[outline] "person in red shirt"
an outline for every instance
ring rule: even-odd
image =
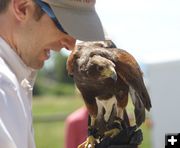
[[[86,140],[88,133],[87,134],[88,128],[88,112],[86,108],[87,107],[82,107],[74,112],[68,116],[65,122],[66,127],[65,130],[65,148],[75,148]]]

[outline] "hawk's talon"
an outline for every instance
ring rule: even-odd
[[[121,123],[114,122],[113,124],[107,126],[108,129],[113,129],[117,128],[118,129],[122,129]]]
[[[93,126],[89,126],[88,129],[88,135],[95,135],[93,136],[97,135],[98,130]]]
[[[119,118],[117,120],[117,116],[116,118],[113,122],[112,124],[108,124],[106,125],[107,129],[112,130],[110,129],[115,129],[116,128],[121,130],[122,128],[122,122],[123,120]]]
[[[78,148],[95,148],[96,140],[93,136],[89,136],[86,140],[86,141],[79,145]]]
[[[111,137],[112,138],[119,134],[121,130],[119,128],[115,128],[113,129],[112,129],[108,131],[107,130],[104,134],[105,137]]]

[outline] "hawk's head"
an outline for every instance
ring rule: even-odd
[[[94,78],[98,80],[103,80],[109,78],[113,79],[115,82],[117,79],[117,75],[115,69],[115,64],[111,61],[110,60],[99,55],[95,55],[91,57],[88,62],[86,66],[86,73],[88,77]]]

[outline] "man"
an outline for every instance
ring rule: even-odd
[[[85,40],[100,40],[104,39],[101,25],[94,8],[95,0],[45,0],[0,0],[0,148],[35,148],[32,124],[31,106],[32,96],[32,90],[36,75],[36,71],[44,66],[44,61],[50,57],[50,50],[58,51],[64,47],[70,50],[74,49],[76,39]]]

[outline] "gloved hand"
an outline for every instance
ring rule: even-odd
[[[142,131],[139,129],[137,130],[136,126],[132,126],[134,127],[128,127],[122,130],[118,135],[113,138],[107,137],[102,138],[101,142],[98,144],[96,144],[96,148],[137,148],[141,143],[143,139]]]

